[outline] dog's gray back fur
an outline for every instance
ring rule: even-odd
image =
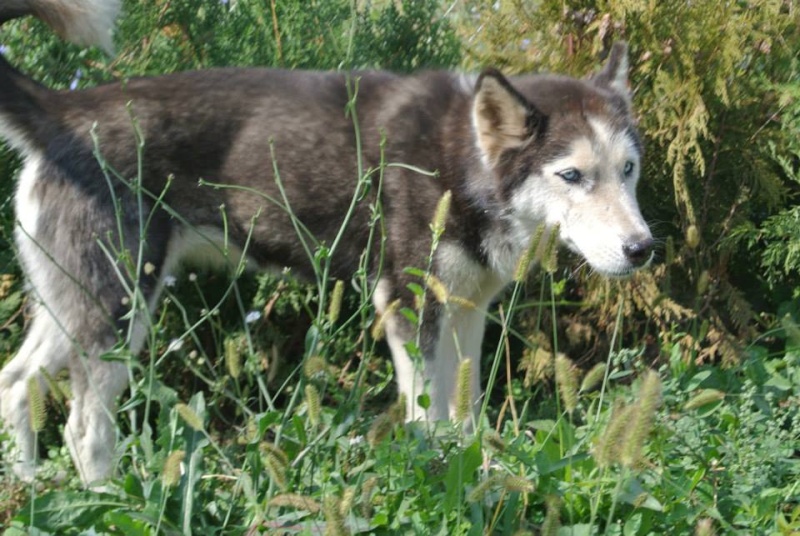
[[[22,349],[0,374],[0,415],[15,434],[18,473],[30,475],[34,454],[27,428],[27,379],[69,367],[75,397],[65,436],[85,483],[107,478],[112,468],[114,400],[128,382],[124,366],[96,358],[115,344],[123,330],[134,353],[143,345],[146,311],[154,306],[164,278],[181,259],[232,245],[258,266],[290,267],[297,275],[313,277],[308,248],[333,244],[353,200],[361,172],[371,172],[370,185],[346,222],[345,237],[332,254],[332,277],[347,280],[357,271],[363,251],[371,251],[370,267],[378,313],[389,313],[394,300],[413,306],[406,267],[426,268],[431,254],[430,221],[444,192],[451,191],[452,201],[440,249],[434,254],[432,272],[451,292],[473,302],[475,308],[453,307],[428,299],[420,339],[428,364],[422,374],[404,349],[414,330],[400,318],[387,318],[387,334],[409,418],[445,419],[452,411],[453,375],[461,357],[479,358],[485,307],[508,281],[538,225],[560,226],[563,240],[601,272],[623,275],[646,263],[652,241],[632,193],[638,176],[640,143],[631,117],[624,46],[617,46],[606,67],[592,81],[545,75],[507,79],[491,69],[475,79],[447,72],[429,72],[406,77],[378,71],[333,73],[254,69],[218,69],[131,80],[80,91],[54,92],[31,81],[0,57],[0,132],[26,159],[17,195],[19,253],[35,299],[33,322]],[[42,17],[67,38],[109,45],[107,23],[117,5],[112,0],[14,0],[0,7],[0,22],[29,13]],[[381,205],[385,232],[369,233],[374,207]],[[414,401],[429,382],[432,406],[425,414]],[[564,183],[565,169],[579,168],[587,175],[582,182]],[[479,397],[478,366],[473,366],[472,389],[476,405]],[[136,308],[135,299],[145,300],[144,316]],[[567,168],[549,169],[565,160]]]

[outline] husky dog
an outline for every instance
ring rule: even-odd
[[[642,148],[631,110],[625,45],[616,44],[602,70],[583,80],[551,75],[507,77],[491,69],[474,78],[442,71],[402,77],[388,72],[307,72],[264,69],[216,69],[129,80],[80,91],[53,91],[34,82],[0,58],[0,136],[25,158],[16,193],[16,242],[31,294],[30,326],[20,350],[0,373],[0,415],[13,440],[6,446],[18,475],[31,478],[36,458],[29,414],[28,381],[38,381],[45,390],[42,374],[69,370],[73,397],[64,434],[82,481],[90,485],[111,476],[114,462],[116,400],[130,381],[127,366],[100,358],[123,339],[135,355],[144,345],[147,312],[154,309],[164,280],[183,259],[214,256],[235,248],[252,265],[287,267],[300,276],[314,277],[309,257],[320,243],[329,248],[332,277],[348,281],[358,269],[364,252],[368,250],[373,302],[384,319],[400,393],[406,396],[408,419],[444,420],[454,415],[454,381],[461,358],[479,359],[487,305],[510,282],[538,227],[557,228],[562,241],[600,274],[623,277],[648,263],[654,241],[635,200]],[[68,40],[108,47],[119,0],[4,0],[0,6],[0,23],[29,14],[40,18]],[[445,306],[428,296],[419,329],[392,312],[399,305],[415,307],[409,283],[425,284],[408,267],[423,269],[460,301]],[[434,252],[430,224],[440,199],[449,191],[451,199],[443,233]],[[470,367],[473,404],[480,400],[479,366]],[[405,344],[417,339],[424,362],[418,367]],[[372,184],[356,195],[361,170],[380,170],[370,175]],[[382,207],[382,232],[370,232],[375,206]],[[415,401],[423,391],[430,397],[425,410]]]

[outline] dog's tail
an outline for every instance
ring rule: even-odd
[[[111,31],[120,8],[120,0],[0,0],[0,25],[17,18],[32,15],[42,20],[63,38],[81,45],[98,45],[110,52],[112,48]],[[41,130],[46,111],[43,104],[47,99],[49,91],[18,71],[0,54],[0,137],[25,153],[33,146],[39,145],[46,141]]]
[[[44,21],[66,40],[85,46],[98,45],[110,52],[112,48],[111,31],[120,8],[120,0],[3,0],[0,6],[0,25],[10,20],[28,15],[32,15]]]

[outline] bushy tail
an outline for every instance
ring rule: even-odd
[[[120,8],[120,0],[1,0],[0,5],[0,24],[12,19],[28,15],[33,15],[43,20],[65,39],[81,45],[98,45],[110,52],[112,48],[111,31]]]
[[[120,6],[120,0],[0,0],[0,25],[15,18],[32,15],[44,21],[64,38],[81,45],[98,45],[110,52],[112,48],[111,31]],[[15,69],[0,54],[0,138],[25,154],[47,146],[53,134],[52,130],[43,127],[54,123],[48,115],[42,103],[51,97],[51,92]]]

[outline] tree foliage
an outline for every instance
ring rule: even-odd
[[[657,326],[661,335],[671,337],[696,325],[692,336],[683,340],[690,355],[706,354],[734,359],[737,350],[730,337],[751,337],[758,331],[772,327],[776,309],[797,294],[800,281],[798,202],[798,143],[800,12],[794,2],[767,0],[745,2],[651,2],[584,0],[536,3],[515,1],[473,8],[474,17],[463,28],[470,65],[494,64],[518,72],[549,70],[582,75],[592,70],[614,40],[627,40],[630,46],[631,86],[647,148],[639,203],[662,243],[653,272],[633,279],[622,292],[633,297],[638,310],[628,312]],[[581,284],[594,311],[605,303],[607,316],[615,313],[618,300],[608,298],[607,285],[590,280]]]

